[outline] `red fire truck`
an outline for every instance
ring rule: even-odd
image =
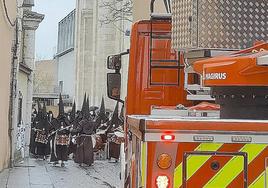
[[[129,54],[129,66],[127,96],[125,102],[125,142],[123,162],[123,169],[121,173],[122,187],[139,188],[177,188],[181,187],[196,188],[200,187],[213,188],[248,188],[267,187],[268,136],[268,44],[264,42],[257,43],[252,47],[242,50],[226,50],[204,49],[177,52],[171,48],[171,15],[152,14],[150,20],[139,21],[133,25],[131,32],[131,44]],[[108,68],[115,70],[115,73],[108,73],[107,77],[108,89],[108,97],[120,101],[121,76],[120,72],[121,64],[121,57],[124,53],[108,57]],[[198,104],[202,101],[207,102]]]

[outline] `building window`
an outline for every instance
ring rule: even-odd
[[[72,11],[71,13],[62,20],[59,22],[58,27],[58,51],[57,53],[59,54],[65,51],[70,48],[73,48],[74,46],[74,42],[75,24],[75,11]]]
[[[45,101],[47,106],[54,106],[54,99],[46,99],[46,101]]]

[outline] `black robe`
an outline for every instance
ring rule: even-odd
[[[120,155],[120,149],[121,145],[119,144],[114,143],[116,142],[109,142],[109,157],[108,157],[109,159],[113,158],[117,160],[119,159]]]
[[[72,126],[71,131],[71,137],[72,137],[70,141],[70,144],[68,150],[68,155],[73,154],[75,155],[77,146],[78,145],[74,142],[73,142],[72,138],[75,137],[77,137],[77,133],[78,135],[77,131],[76,131],[79,124],[79,120],[78,118],[76,119],[71,123],[71,128]]]
[[[29,150],[30,154],[35,155],[37,155],[36,150],[36,146],[35,139],[36,133],[35,129],[36,127],[37,117],[33,118],[32,119],[31,126],[30,139]]]
[[[70,140],[70,133],[69,128],[67,128],[70,124],[67,118],[57,118],[59,119],[54,119],[52,122],[53,127],[50,132],[56,131],[56,132],[52,137],[52,148],[50,161],[53,162],[59,161],[59,160],[63,161],[67,161],[68,159],[68,151],[69,143],[64,145],[58,144],[57,140],[62,136],[67,137],[65,138],[69,137]],[[60,130],[64,128],[66,128],[67,129],[62,130]]]
[[[92,139],[92,135],[94,132],[95,127],[95,123],[86,119],[82,119],[84,120],[80,121],[78,126],[76,130],[78,134],[78,136],[76,140],[77,145],[76,152],[74,159],[75,162],[81,164],[83,163],[89,165],[93,164],[94,160],[94,156]]]
[[[46,156],[50,154],[50,145],[48,141],[49,128],[49,124],[47,119],[44,117],[38,122],[36,122],[35,131],[35,141],[34,139],[35,145],[35,151],[34,153],[39,156]],[[42,141],[37,138],[40,137],[40,134],[44,139],[43,138]]]
[[[124,137],[118,137],[115,135],[116,129],[116,128],[120,127],[118,126],[113,125],[115,126],[110,126],[107,131],[109,136],[107,137],[109,137],[108,142],[109,147],[107,148],[109,148],[109,152],[108,159],[114,158],[114,159],[118,160],[120,156],[120,152],[121,144],[124,140]]]

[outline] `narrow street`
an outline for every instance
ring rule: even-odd
[[[112,162],[104,161],[95,161],[92,167],[81,167],[70,160],[68,162],[64,168],[58,166],[54,167],[46,161],[33,159],[31,157],[30,159],[26,159],[24,163],[22,163],[11,169],[7,169],[0,173],[0,188],[115,188],[119,187],[119,180],[120,164]]]

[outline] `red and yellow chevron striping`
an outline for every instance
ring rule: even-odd
[[[234,156],[236,157],[232,157],[232,159],[205,185],[204,188],[216,188],[214,187],[221,188],[219,187],[225,188],[243,171],[244,165],[239,165],[244,163],[243,162],[243,158],[242,157]],[[249,164],[265,149],[267,145],[265,144],[247,144],[238,152],[243,152],[247,153],[248,157],[248,164]],[[240,186],[241,188],[241,184],[240,182]]]
[[[248,167],[248,185],[253,186],[252,184],[255,182],[256,184],[256,180],[261,177],[265,170],[265,161],[268,156],[268,146],[266,146],[266,148],[250,163]],[[228,188],[239,187],[240,182],[243,180],[243,175],[241,172],[228,186]],[[264,183],[263,184],[264,186]]]
[[[205,162],[211,157],[209,156],[189,156],[187,159],[187,163],[190,164],[189,168],[190,170],[186,173],[188,174],[187,178],[190,178]],[[223,144],[205,143],[201,143],[196,149],[195,147],[195,151],[217,151]],[[179,187],[182,185],[182,172],[183,174],[182,165],[182,161],[176,168],[174,172],[174,187],[178,188]],[[180,155],[182,155],[181,153]]]
[[[233,156],[201,155],[189,155],[186,160],[187,166],[187,187],[201,188],[236,188],[243,187],[244,156]],[[265,177],[265,161],[268,156],[268,144],[228,144],[206,143],[200,143],[199,145],[195,145],[194,149],[190,147],[190,142],[188,146],[185,145],[182,147],[179,146],[177,160],[177,166],[174,172],[174,188],[178,188],[182,186],[183,169],[182,168],[182,157],[178,157],[179,156],[183,156],[183,153],[189,151],[198,151],[223,152],[246,153],[248,158],[248,183],[250,188],[264,187]],[[212,170],[210,165],[211,165],[213,161],[217,161],[220,165],[218,170]],[[186,147],[189,150],[185,150]]]
[[[202,188],[217,172],[218,171],[212,170],[210,166],[213,161],[218,161],[220,165],[220,166],[219,170],[224,167],[227,162],[233,157],[231,156],[224,156],[226,157],[218,156],[213,156],[192,176],[187,182],[187,187],[198,187]],[[225,144],[220,148],[219,148],[218,152],[237,152],[245,145],[243,144]],[[205,177],[204,175],[205,173]]]

